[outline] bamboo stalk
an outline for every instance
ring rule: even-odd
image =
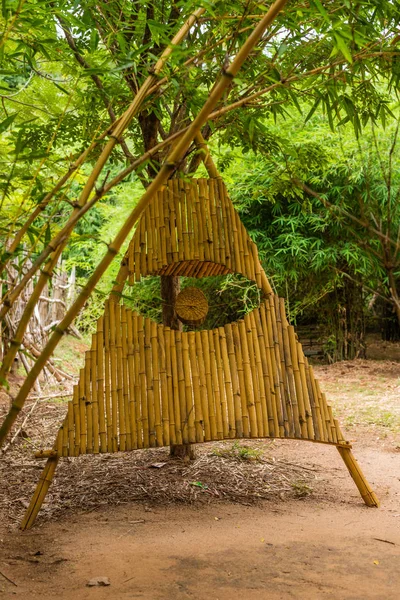
[[[129,404],[127,412],[129,418],[131,437],[131,449],[138,449],[138,439],[136,417],[136,405],[140,393],[139,382],[136,378],[135,350],[134,329],[133,321],[135,317],[133,315],[131,310],[127,309],[126,311],[127,331],[127,367],[129,382],[129,393],[128,402]],[[135,333],[137,334],[137,328]]]
[[[287,409],[285,398],[285,391],[281,367],[281,350],[279,345],[279,341],[276,318],[274,295],[270,294],[269,297],[269,303],[266,304],[267,310],[267,320],[270,334],[270,338],[275,358],[275,367],[280,389],[280,398],[281,402],[279,408],[281,412],[283,421],[283,434],[286,438],[289,433]]]
[[[269,308],[268,299],[260,305],[261,324],[264,336],[266,353],[268,368],[273,384],[273,388],[271,388],[272,410],[273,412],[275,437],[284,437],[284,428],[281,404],[281,391],[278,372],[274,350],[272,330],[269,315]]]
[[[21,524],[20,529],[25,530],[31,528],[34,523],[52,482],[59,458],[57,457],[50,457],[47,461],[42,473],[38,484]]]
[[[222,216],[222,228],[224,240],[224,250],[223,263],[229,268],[231,268],[232,262],[232,242],[231,238],[232,232],[229,207],[228,209],[227,204],[229,201],[226,196],[226,190],[223,182],[220,177],[216,182],[218,189],[218,193]]]
[[[114,367],[115,371],[115,389],[116,405],[114,409],[117,412],[113,418],[117,428],[117,431],[114,430],[114,435],[117,441],[117,448],[122,451],[127,450],[127,432],[125,415],[124,402],[122,364],[123,360],[121,328],[121,307],[113,301],[109,304],[113,309],[115,328],[115,348],[113,356],[115,357],[115,363]]]
[[[219,245],[220,241],[220,233],[218,225],[216,201],[214,187],[212,180],[208,180],[208,191],[210,207],[210,213],[212,228],[213,236],[212,234],[214,256],[213,256],[215,264],[221,262]]]
[[[111,442],[112,452],[118,452],[118,403],[117,380],[117,362],[116,339],[116,306],[114,302],[110,302],[109,305],[110,331],[110,371],[111,393],[111,415],[112,433]]]
[[[211,423],[210,419],[208,394],[209,390],[207,383],[207,379],[202,340],[202,336],[200,331],[195,331],[195,340],[198,364],[200,393],[201,399],[201,405],[203,418],[204,436],[206,442],[216,438],[212,437],[214,432],[211,427]]]
[[[312,414],[311,403],[309,395],[308,390],[305,367],[305,359],[301,344],[297,341],[297,352],[303,395],[305,410],[307,429],[308,437],[312,439],[315,435]]]
[[[223,419],[222,415],[221,394],[217,369],[217,363],[213,332],[211,329],[207,331],[208,336],[209,354],[210,359],[211,375],[213,390],[213,395],[216,419],[216,427],[217,439],[223,439],[224,437]]]
[[[97,326],[97,333],[96,337],[97,347],[97,399],[99,415],[99,425],[100,451],[103,453],[107,451],[106,423],[105,414],[104,387],[104,317],[102,316],[98,319]]]
[[[196,443],[195,413],[195,408],[193,394],[193,386],[192,382],[193,376],[191,372],[191,364],[189,352],[189,341],[187,333],[181,333],[182,345],[182,357],[183,371],[185,387],[186,409],[188,428],[188,437],[189,443]]]
[[[80,372],[79,385],[79,401],[80,423],[80,454],[86,454],[87,450],[87,417],[86,410],[85,387],[85,370],[81,368]]]
[[[237,323],[232,323],[231,326],[233,345],[235,355],[237,372],[238,376],[241,412],[241,416],[243,427],[243,437],[250,437],[250,432],[249,417],[247,403],[246,387],[243,363],[243,351],[241,345],[240,335]]]
[[[166,343],[164,329],[164,325],[158,325],[157,330],[159,359],[160,370],[159,368],[160,380],[161,408],[162,420],[162,426],[164,445],[170,445],[170,419],[169,398],[168,367],[166,349]],[[171,403],[172,401],[172,389],[171,391]]]
[[[288,324],[286,316],[284,300],[282,298],[280,302],[280,307],[282,328],[283,346],[285,359],[287,380],[290,400],[291,410],[290,412],[292,421],[290,425],[290,435],[294,437],[301,437],[301,431],[299,419],[299,412],[298,405],[294,383],[294,377],[292,361],[291,357],[289,336],[288,329]]]
[[[236,361],[235,347],[232,328],[232,324],[227,324],[224,328],[225,332],[231,376],[235,418],[236,436],[240,438],[245,436],[244,432],[243,417],[242,413],[241,396],[239,380],[237,360]]]
[[[97,338],[96,334],[92,334],[91,359],[91,375],[90,379],[91,387],[92,416],[93,422],[93,452],[98,454],[99,450],[99,410],[97,386]]]
[[[112,426],[111,393],[110,359],[110,314],[109,308],[110,304],[107,300],[105,304],[104,321],[104,352],[105,374],[105,405],[106,421],[107,443],[107,452],[113,452],[112,434],[113,436]]]
[[[301,435],[303,438],[307,438],[308,434],[303,393],[297,351],[297,343],[293,326],[289,326],[288,329],[291,356],[295,383],[296,393],[298,405],[299,421],[301,431]]]
[[[175,418],[175,413],[174,404],[175,400],[174,395],[173,379],[172,366],[171,339],[172,333],[169,327],[163,327],[165,346],[165,352],[167,384],[168,402],[169,423],[170,439],[170,444],[175,445],[177,444],[177,436]]]
[[[148,418],[148,447],[156,447],[155,422],[154,391],[153,384],[153,371],[150,334],[151,336],[151,320],[145,317],[143,321],[144,337],[144,357],[145,361],[144,365],[145,369],[145,380],[146,384],[144,397],[142,397],[142,401],[145,404]],[[146,447],[145,442],[143,447]]]
[[[68,403],[67,413],[68,425],[68,439],[67,456],[73,456],[74,454],[75,437],[74,434],[74,408],[73,401],[70,400]]]
[[[80,431],[81,433],[80,424],[80,416],[79,393],[79,386],[75,385],[73,388],[73,399],[74,421],[75,428],[74,433],[74,443],[73,456],[79,456],[80,452]]]
[[[267,348],[268,342],[264,336],[262,325],[261,313],[259,309],[256,309],[253,313],[257,336],[263,375],[266,400],[266,410],[268,422],[267,426],[264,424],[265,431],[268,431],[268,436],[279,435],[279,426],[276,409],[274,410],[273,405],[275,402],[275,391],[271,368],[272,368],[267,353]]]
[[[179,392],[180,417],[182,428],[182,436],[183,444],[187,444],[190,442],[189,437],[189,425],[188,421],[189,417],[188,407],[190,404],[186,399],[186,387],[185,374],[183,360],[183,355],[182,332],[177,330],[175,334],[176,356],[177,364],[178,388]]]
[[[225,384],[225,392],[227,408],[228,430],[229,438],[236,438],[235,408],[234,403],[233,388],[228,351],[226,335],[224,327],[218,327],[218,334],[220,342],[219,344],[223,368],[223,376]]]
[[[324,402],[318,380],[314,377],[314,382],[319,403],[319,409],[321,421],[320,425],[323,438],[324,441],[329,441],[328,432],[326,424],[324,405]]]
[[[278,346],[280,362],[280,369],[282,377],[282,384],[283,388],[286,418],[285,427],[286,435],[290,435],[291,424],[293,423],[293,418],[290,394],[289,392],[288,375],[286,366],[284,342],[283,335],[282,310],[284,311],[284,300],[279,298],[277,295],[272,296],[274,307],[274,314],[276,325]],[[281,299],[283,303],[283,308],[281,305]]]
[[[190,363],[192,384],[193,394],[194,412],[195,442],[204,442],[203,419],[203,415],[201,403],[200,380],[199,371],[197,361],[197,353],[195,332],[190,330],[187,334],[188,342],[188,347]]]
[[[240,320],[238,323],[238,330],[240,341],[239,347],[240,345],[242,356],[243,373],[244,383],[244,396],[246,403],[246,412],[248,416],[250,437],[258,437],[258,428],[257,417],[254,399],[255,397],[255,392],[252,383],[252,375],[250,363],[249,351],[246,327],[244,320]],[[243,399],[242,401],[242,407],[243,405]]]
[[[224,370],[221,350],[220,333],[219,329],[213,329],[212,334],[214,339],[213,343],[215,350],[215,358],[217,371],[220,396],[221,411],[221,415],[223,434],[223,438],[229,438],[229,424],[228,411],[226,395],[226,390],[224,378]]]
[[[259,341],[255,321],[256,315],[258,318],[258,312],[253,311],[245,316],[245,321],[250,332],[249,349],[251,360],[253,377],[253,381],[257,381],[257,390],[256,407],[257,419],[259,430],[259,436],[268,437],[269,433],[267,404],[264,378]]]
[[[132,318],[134,350],[134,361],[135,401],[135,416],[137,436],[137,442],[138,448],[143,448],[144,435],[143,433],[142,410],[141,406],[142,400],[142,369],[141,342],[142,342],[140,329],[142,326],[142,319],[135,313],[133,313]]]
[[[350,449],[350,448],[343,445],[338,445],[337,447],[338,451],[341,456],[363,499],[366,505],[370,507],[379,507],[380,503],[377,497],[370,486]]]
[[[155,433],[156,445],[160,447],[163,446],[163,430],[161,418],[161,408],[160,385],[159,362],[158,340],[157,323],[154,321],[150,321],[150,332],[151,354],[153,377],[153,387],[154,407]]]
[[[193,187],[194,199],[194,203],[197,226],[196,232],[197,234],[198,256],[200,261],[204,261],[205,257],[204,240],[204,235],[203,214],[200,197],[200,193],[199,180],[197,179]]]
[[[173,411],[175,418],[175,427],[176,443],[179,444],[186,443],[183,433],[183,420],[181,416],[180,392],[179,383],[177,352],[176,343],[176,331],[169,330],[171,362],[172,385]]]
[[[128,354],[128,334],[127,330],[128,326],[127,321],[127,312],[126,308],[123,304],[120,308],[121,314],[121,339],[122,343],[121,354],[122,378],[122,393],[123,397],[122,402],[125,421],[126,437],[126,450],[132,450],[131,418],[130,413],[130,405],[129,400],[130,392],[128,370],[129,361]]]
[[[304,357],[305,374],[308,393],[310,401],[315,438],[318,439],[321,437],[319,424],[318,417],[316,409],[316,401],[315,392],[312,383],[310,373],[310,369],[308,361],[306,357]]]
[[[222,74],[219,80],[215,85],[209,97],[198,114],[169,155],[159,172],[127,219],[117,236],[109,246],[108,251],[99,264],[76,300],[54,332],[40,356],[36,361],[19,392],[0,430],[0,445],[2,445],[47,359],[51,355],[62,336],[86,301],[104,272],[111,262],[143,210],[159,188],[163,186],[170,175],[179,163],[194,137],[201,128],[248,56],[263,34],[266,29],[285,5],[287,0],[276,0],[247,39],[230,65]],[[89,193],[115,144],[117,140],[111,139],[105,147],[94,168],[82,193],[82,197]],[[153,82],[154,74],[150,79],[150,84],[145,83],[142,87],[142,94],[136,95],[134,107],[129,109],[114,131],[114,135],[117,139],[122,133],[133,117],[137,106],[141,104],[142,98]],[[173,40],[174,44],[179,43],[199,14],[197,10],[196,16],[191,17]],[[164,51],[155,68],[156,73],[160,71],[172,50],[172,46]]]

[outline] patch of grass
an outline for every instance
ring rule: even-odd
[[[259,449],[239,444],[238,442],[234,442],[231,448],[214,449],[213,452],[214,455],[226,458],[233,458],[238,460],[249,461],[257,461],[261,460],[263,452]]]
[[[297,498],[301,498],[306,497],[313,493],[313,489],[311,487],[300,481],[296,481],[298,482],[293,482],[292,481],[291,486]]]

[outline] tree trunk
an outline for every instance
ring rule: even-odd
[[[180,284],[179,277],[167,276],[161,276],[161,284],[162,312],[163,324],[174,330],[182,330],[182,325],[177,316],[175,310],[175,302],[180,290]],[[170,445],[170,456],[173,457],[180,458],[186,461],[193,460],[195,459],[195,452],[194,445],[190,444],[184,444],[180,445]]]
[[[329,350],[329,358],[334,362],[344,360],[351,360],[355,358],[366,358],[365,331],[365,323],[363,306],[363,295],[362,286],[352,280],[344,278],[341,287],[335,291],[330,309],[328,308],[331,333],[334,337],[333,347]]]

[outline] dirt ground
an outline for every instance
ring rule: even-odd
[[[61,471],[48,502],[58,505],[57,511],[44,510],[33,530],[18,532],[17,522],[31,490],[31,480],[27,478],[27,490],[12,484],[17,471],[6,474],[8,495],[3,499],[0,526],[0,598],[99,600],[140,598],[148,600],[308,599],[395,600],[400,599],[400,474],[399,403],[400,365],[392,361],[355,361],[349,363],[317,368],[317,373],[354,448],[354,453],[382,503],[378,510],[365,507],[338,453],[333,447],[294,441],[265,442],[268,458],[263,467],[251,460],[231,469],[234,477],[245,482],[246,468],[250,478],[274,463],[288,466],[288,485],[283,487],[282,470],[271,470],[271,477],[277,476],[276,493],[257,499],[253,489],[247,501],[243,492],[234,503],[229,497],[224,498],[217,480],[195,496],[174,495],[173,482],[184,481],[181,470],[167,466],[169,495],[146,499],[148,481],[143,479],[144,497],[131,496],[129,486],[138,485],[138,479],[125,478],[123,488],[117,479],[105,479],[105,471],[93,471],[95,463],[84,463],[80,479],[65,479]],[[224,463],[225,458],[211,448],[204,451],[209,469]],[[97,577],[109,577],[110,585],[106,587],[87,587],[87,581]],[[151,469],[151,482],[159,476],[161,488],[166,484],[164,469]],[[205,482],[209,472],[198,468],[186,477],[199,476]],[[95,502],[109,492],[109,503]],[[79,488],[76,496],[70,491],[79,482]],[[226,473],[221,466],[221,482]],[[9,465],[16,464],[12,454]]]

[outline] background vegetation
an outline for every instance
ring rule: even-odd
[[[399,198],[398,91],[400,78],[399,35],[400,10],[392,0],[289,2],[233,84],[231,94],[221,105],[222,113],[206,125],[203,131],[246,227],[259,247],[264,267],[277,292],[285,297],[292,321],[320,327],[326,353],[332,360],[364,356],[366,326],[382,332],[387,339],[398,338],[400,314],[399,287]],[[101,142],[48,204],[45,196],[80,153],[127,108],[161,50],[193,8],[193,2],[126,2],[122,0],[82,1],[5,0],[2,4],[0,22],[0,196],[2,265],[11,260],[14,271],[2,270],[3,296],[65,223],[102,147]],[[207,12],[164,69],[165,83],[150,97],[113,152],[98,182],[99,188],[139,156],[187,125],[203,104],[219,72],[235,53],[266,7],[262,2],[207,3]],[[166,146],[109,192],[77,224],[63,253],[64,269],[76,268],[78,286],[92,273],[109,243],[166,156]],[[236,318],[252,305],[237,301],[252,294],[248,283],[229,280],[200,282],[227,310],[217,310],[211,321]],[[77,322],[82,331],[89,331],[115,278],[119,266],[116,259]],[[138,307],[159,319],[160,296],[154,280],[125,292]],[[204,175],[199,155],[192,147],[175,176]],[[33,210],[39,212],[11,256],[9,246]],[[235,101],[241,105],[234,110],[224,110]],[[3,336],[11,336],[4,322]]]

